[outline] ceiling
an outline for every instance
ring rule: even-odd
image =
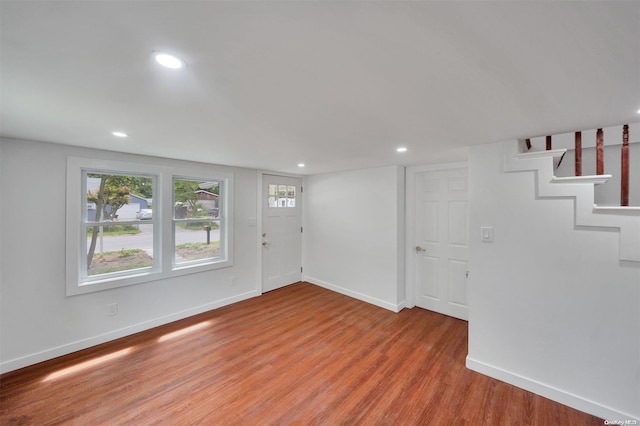
[[[1,1],[0,6],[0,131],[2,136],[293,173],[311,174],[396,164],[415,165],[464,159],[471,145],[638,121],[640,104],[640,2],[550,2],[252,1]],[[153,50],[172,52],[186,61],[188,67],[179,71],[163,69],[152,61]],[[130,134],[121,140],[110,134],[116,130]],[[394,152],[401,145],[409,148],[405,154]]]

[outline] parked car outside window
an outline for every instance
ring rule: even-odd
[[[136,214],[136,218],[140,220],[148,220],[152,219],[152,209],[142,209]]]

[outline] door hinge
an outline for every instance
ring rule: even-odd
[[[301,227],[301,233],[303,233],[303,227]]]
[[[300,269],[301,273],[303,272],[303,268],[302,265]]]
[[[469,271],[466,271],[465,278],[468,278],[469,276]]]
[[[300,187],[300,192],[303,193],[303,186]]]

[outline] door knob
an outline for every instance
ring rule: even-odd
[[[423,248],[419,246],[416,246],[415,251],[416,249],[416,253],[425,252],[426,252],[426,249]]]

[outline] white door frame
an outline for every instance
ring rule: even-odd
[[[262,188],[264,175],[279,176],[297,178],[301,178],[303,186],[304,184],[304,175],[282,173],[264,170],[257,170],[257,177],[257,228],[256,237],[257,245],[257,265],[256,286],[256,290],[259,294],[263,294],[263,268],[262,259],[263,255],[262,244],[263,224],[262,222],[263,204],[266,200],[266,196],[263,192]],[[301,215],[305,214],[303,213],[304,203],[302,203],[301,211]],[[304,260],[303,255],[302,258]]]
[[[415,307],[415,289],[414,285],[415,277],[415,256],[413,256],[416,244],[414,239],[415,227],[415,177],[417,173],[433,171],[440,171],[464,168],[468,168],[468,161],[418,166],[410,166],[406,168],[405,183],[406,187],[405,200],[405,219],[406,223],[405,228],[405,293],[406,307],[411,308]]]

